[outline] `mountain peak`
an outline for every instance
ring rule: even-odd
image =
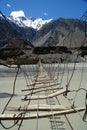
[[[10,13],[10,17],[16,18],[21,17],[25,17],[25,15],[23,11],[21,10],[19,11],[13,11]]]
[[[52,19],[46,20],[41,19],[43,18],[35,18],[29,17],[29,18],[25,16],[24,12],[21,10],[19,11],[15,11],[11,12],[10,17],[9,19],[16,24],[21,27],[30,27],[37,30],[41,29],[41,27],[45,24],[50,23],[48,22],[52,21]]]

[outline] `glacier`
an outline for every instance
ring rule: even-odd
[[[10,21],[16,24],[20,27],[30,27],[37,30],[40,30],[44,24],[46,24],[52,21],[54,19],[44,20],[42,18],[38,18],[26,17],[23,11],[21,10],[19,11],[15,11],[11,12],[9,19]]]

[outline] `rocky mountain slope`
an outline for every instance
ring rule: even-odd
[[[15,39],[14,36],[16,36],[17,37],[15,33],[16,32],[20,35],[18,36],[28,41],[31,41],[32,45],[35,46],[58,46],[77,47],[81,46],[83,40],[85,35],[85,26],[84,22],[77,19],[65,19],[61,18],[56,20],[46,20],[38,19],[28,18],[22,15],[23,16],[17,16],[15,13],[17,12],[13,12],[8,19],[9,23],[9,26],[7,23],[6,19],[1,16],[3,15],[0,15],[0,34],[0,46],[6,45],[6,40],[8,36],[8,39],[12,39],[12,41],[10,40],[11,42],[15,41],[14,42],[17,46],[17,42],[13,39]],[[10,30],[11,32],[11,33],[9,32]]]
[[[21,48],[32,47],[31,43],[25,39],[21,36],[20,35],[17,31],[16,29],[17,27],[20,28],[18,26],[12,23],[11,24],[11,20],[10,22],[1,12],[0,14],[0,48]],[[15,29],[13,27],[14,25]]]
[[[77,19],[66,19],[60,18],[60,19],[52,21],[47,25],[44,25],[37,33],[33,40],[33,44],[36,46],[55,46],[59,45],[60,46],[75,47],[79,47],[81,45],[85,35],[84,36],[85,29],[84,22],[81,21]]]

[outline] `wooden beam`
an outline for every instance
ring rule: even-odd
[[[43,111],[56,111],[67,110],[73,108],[71,106],[63,105],[51,105],[43,104],[39,104],[39,107],[36,103],[36,105],[32,105],[26,106],[25,105],[23,106],[9,107],[6,108],[6,110],[11,111],[26,111],[24,110],[29,111],[38,111],[36,110]]]
[[[37,119],[37,115],[39,119],[40,118],[47,118],[53,116],[53,115],[56,116],[67,114],[77,113],[77,111],[80,112],[80,111],[84,111],[85,110],[84,106],[83,108],[78,108],[66,110],[60,111],[50,112],[46,113],[48,112],[42,113],[38,113],[38,116],[37,113],[33,114],[28,113],[26,114],[22,113],[16,114],[0,114],[0,120],[19,120],[23,119],[24,120],[33,119]]]
[[[44,88],[37,90],[32,90],[34,91],[27,93],[29,94],[27,94],[23,96],[27,96],[41,92],[49,91],[50,90],[55,92],[55,90],[58,91],[58,89],[63,89],[61,88],[55,87],[57,88],[45,88],[44,90]]]
[[[22,96],[22,100],[26,101],[29,100],[38,100],[43,99],[52,98],[60,95],[66,92],[66,89],[62,89],[58,91],[53,93],[46,96],[42,95],[38,96],[39,95],[33,96]]]
[[[50,80],[46,81],[46,80],[41,81],[37,80],[37,81],[31,84],[30,84],[26,86],[31,86],[41,84],[54,83],[56,82],[54,80]]]
[[[28,91],[40,89],[46,88],[54,86],[59,85],[59,83],[55,83],[55,84],[46,85],[34,87],[35,88],[29,88],[21,90],[21,91],[25,92],[23,91]],[[61,88],[63,87],[59,88],[59,89],[63,89]]]

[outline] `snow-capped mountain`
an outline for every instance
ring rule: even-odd
[[[32,45],[35,46],[54,46],[58,45],[62,46],[62,42],[60,41],[63,41],[68,33],[71,32],[72,26],[75,30],[73,37],[74,41],[78,41],[76,45],[76,43],[72,41],[72,47],[78,47],[81,41],[83,41],[85,35],[84,34],[85,30],[85,26],[84,22],[81,21],[77,19],[66,19],[62,18],[55,20],[50,21],[52,20],[46,21],[45,19],[45,21],[41,19],[37,19],[29,18],[25,17],[24,12],[22,11],[16,11],[11,13],[9,19],[1,13],[0,14],[0,40],[1,48],[9,43],[9,40],[12,46],[13,40],[16,45],[18,43],[15,39],[19,36],[28,41],[31,41]],[[64,44],[65,46],[69,46],[70,41],[71,37],[71,34]],[[18,36],[16,35],[15,37],[15,33],[18,33]],[[41,30],[40,28],[43,26],[43,27]],[[49,24],[46,24],[47,22]],[[36,30],[37,28],[38,30],[38,31]],[[45,23],[45,26],[42,25],[44,25]],[[76,26],[76,30],[75,28]],[[11,38],[13,37],[13,39]]]
[[[52,19],[46,20],[41,19],[43,18],[34,18],[36,19],[29,17],[29,18],[25,16],[24,12],[21,10],[19,11],[15,11],[11,12],[9,19],[11,21],[16,24],[20,27],[30,27],[37,30],[41,29],[41,27],[45,24],[50,23],[48,22],[52,21]]]

